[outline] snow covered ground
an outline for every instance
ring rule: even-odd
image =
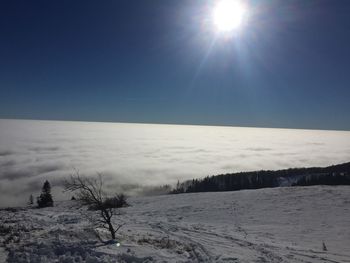
[[[96,237],[82,213],[88,213],[74,201],[58,202],[55,207],[42,209],[24,209],[16,212],[0,211],[1,222],[0,239],[4,242],[8,253],[7,262],[334,262],[350,262],[350,186],[316,186],[309,187],[279,188],[230,192],[189,194],[146,197],[136,197],[129,200],[131,206],[122,209],[122,214],[115,218],[115,223],[126,223],[118,232],[119,247],[115,244],[102,244]],[[101,233],[101,237],[108,238],[107,234]],[[327,249],[323,250],[323,241]],[[0,250],[0,257],[5,252]]]

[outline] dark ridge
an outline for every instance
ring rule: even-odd
[[[323,185],[350,185],[350,162],[341,164],[324,167],[298,168],[293,168],[273,171],[271,170],[265,170],[248,172],[232,173],[209,176],[201,179],[195,179],[183,182],[184,183],[178,183],[176,187],[171,193],[211,192],[218,191],[231,191],[247,189],[255,189],[288,186],[300,186]]]

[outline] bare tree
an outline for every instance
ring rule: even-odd
[[[89,206],[89,208],[94,210],[99,211],[99,218],[92,220],[94,224],[105,229],[109,231],[112,239],[116,239],[116,232],[124,225],[122,224],[115,227],[112,222],[112,218],[115,214],[115,209],[111,207],[105,205],[106,201],[108,197],[104,191],[103,186],[103,181],[100,173],[97,178],[90,178],[81,176],[77,170],[74,175],[71,175],[70,179],[64,181],[64,186],[66,191],[77,192],[77,199],[81,201],[84,204]]]

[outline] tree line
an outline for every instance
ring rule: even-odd
[[[289,186],[331,185],[350,185],[350,162],[348,163],[340,164],[322,168],[318,167],[306,168],[295,168],[272,171],[266,170],[248,172],[232,173],[210,176],[200,179],[195,179],[183,182],[183,183],[178,182],[177,186],[171,193],[213,192],[216,191],[231,191],[247,189],[256,189],[272,187]]]

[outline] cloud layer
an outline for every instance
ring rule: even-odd
[[[106,123],[68,122],[11,120],[0,120],[0,206],[19,204],[23,204],[31,193],[38,195],[41,185],[46,178],[54,185],[60,185],[62,179],[77,170],[86,175],[92,175],[99,172],[104,174],[111,191],[117,191],[123,188],[131,189],[136,185],[157,185],[214,174],[265,169],[276,169],[292,167],[323,166],[350,161],[350,132],[253,128],[198,126]],[[54,193],[59,198],[64,198],[58,187]]]

